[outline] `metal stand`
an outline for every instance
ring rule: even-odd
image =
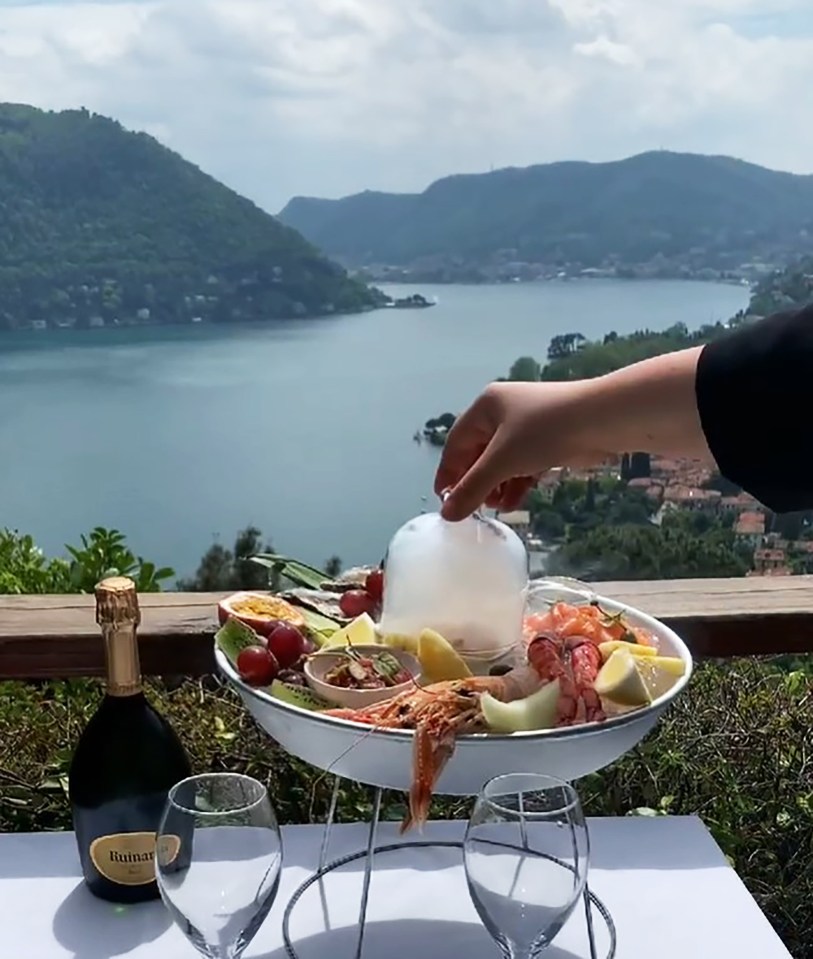
[[[377,853],[395,852],[402,849],[419,848],[449,848],[462,849],[463,844],[455,841],[409,841],[376,846],[376,836],[380,818],[382,789],[374,788],[372,815],[365,849],[328,862],[327,856],[332,828],[334,823],[341,778],[335,777],[327,818],[324,828],[317,871],[296,889],[283,914],[282,930],[285,949],[289,959],[300,959],[290,938],[290,921],[293,910],[312,884],[319,883],[324,915],[328,916],[324,888],[321,881],[328,873],[361,859],[365,859],[358,923],[358,935],[354,959],[362,959],[370,885],[372,876],[374,858]],[[606,906],[586,885],[583,896],[590,959],[599,959],[595,938],[593,910],[597,912],[607,927],[610,943],[605,959],[614,959],[616,952],[616,931],[613,919]]]

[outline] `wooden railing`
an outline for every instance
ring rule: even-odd
[[[594,584],[597,593],[630,604],[662,620],[682,636],[697,658],[813,653],[813,575],[769,578],[678,580]],[[101,675],[103,666],[103,650],[94,616],[93,596],[0,596],[0,679],[41,679]],[[200,593],[165,593],[141,595],[142,625],[139,633],[142,667],[146,675],[200,676],[214,671],[212,636],[217,629],[216,604],[222,594]]]

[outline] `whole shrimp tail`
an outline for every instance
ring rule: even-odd
[[[440,739],[433,738],[425,727],[421,726],[415,731],[413,767],[415,771],[409,795],[409,804],[407,813],[400,827],[400,835],[415,827],[421,832],[428,819],[435,784],[454,751],[454,735]]]

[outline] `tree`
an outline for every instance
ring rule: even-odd
[[[511,367],[508,377],[510,381],[536,382],[540,380],[541,369],[540,364],[532,357],[528,356],[524,356],[517,359]]]
[[[456,416],[448,411],[439,416],[427,420],[424,428],[428,431],[433,431],[439,429],[443,429],[450,430],[456,421]]]
[[[254,526],[250,526],[237,533],[233,550],[229,550],[216,542],[206,552],[202,558],[194,577],[188,580],[179,581],[178,590],[188,592],[213,592],[246,589],[267,589],[269,585],[267,569],[249,561],[249,557],[262,553],[274,553],[273,547],[270,542],[262,546],[262,532]]]
[[[741,487],[722,476],[719,472],[715,472],[707,482],[703,486],[704,489],[715,490],[719,491],[724,497],[731,497],[739,495],[742,491]]]
[[[651,474],[651,467],[650,454],[645,452],[633,452],[629,459],[629,479],[642,478],[649,478]]]
[[[592,478],[587,480],[587,487],[585,496],[584,507],[585,511],[592,513],[596,511],[596,486],[595,482]]]
[[[80,545],[66,547],[71,559],[48,559],[35,544],[32,537],[6,529],[0,531],[0,594],[91,593],[99,581],[108,575],[122,575],[133,579],[139,592],[156,592],[161,590],[162,581],[174,576],[174,571],[168,568],[158,569],[155,564],[135,556],[128,547],[124,536],[116,530],[98,527],[80,538]]]
[[[550,361],[561,359],[569,357],[586,342],[586,338],[580,333],[569,333],[557,335],[553,337],[550,343],[547,356]]]
[[[572,576],[584,580],[629,580],[722,577],[744,576],[749,567],[748,559],[737,546],[729,530],[718,529],[698,536],[683,528],[642,526],[617,526],[601,525],[582,534],[559,548],[551,558],[550,572]]]
[[[620,474],[623,481],[628,482],[631,478],[631,461],[629,453],[623,453],[621,459]]]

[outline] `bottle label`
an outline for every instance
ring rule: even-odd
[[[117,834],[99,837],[91,843],[89,852],[91,859],[99,873],[110,881],[120,885],[131,886],[145,885],[155,881],[155,863],[156,841],[155,833],[141,832]],[[181,845],[180,837],[172,835],[163,835],[160,839],[160,857],[162,865],[170,864],[177,858]]]

